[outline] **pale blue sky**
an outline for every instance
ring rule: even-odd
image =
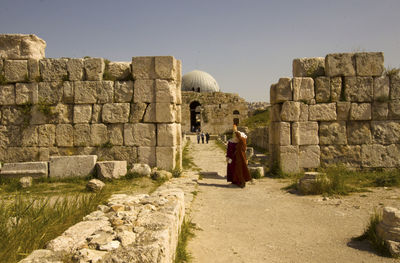
[[[269,86],[281,77],[291,76],[292,62],[293,58],[324,56],[329,53],[338,52],[367,51],[383,51],[385,55],[385,66],[400,67],[400,0],[282,0],[278,1],[236,0],[145,0],[141,1],[97,0],[1,0],[0,17],[0,33],[34,33],[47,42],[46,57],[102,57],[115,61],[130,61],[132,56],[155,55],[172,55],[183,61],[183,74],[196,69],[204,70],[214,76],[223,91],[237,93],[248,101],[269,101]]]

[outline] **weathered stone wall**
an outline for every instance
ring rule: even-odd
[[[296,172],[306,169],[315,168],[321,165],[342,164],[354,168],[400,167],[400,71],[384,72],[384,57],[382,52],[375,53],[352,53],[330,54],[323,58],[294,59],[293,64],[293,78],[281,78],[277,83],[272,85],[270,91],[272,107],[271,113],[270,142],[270,148],[273,162],[279,162],[284,172]]]
[[[60,155],[94,154],[103,160],[126,160],[129,164],[140,162],[166,169],[172,169],[181,162],[181,138],[180,111],[181,99],[180,94],[181,62],[172,56],[150,57],[133,57],[131,62],[110,62],[102,58],[44,58],[45,42],[37,37],[22,35],[0,35],[0,161],[7,162],[48,160],[49,156]]]
[[[252,130],[248,133],[248,136],[247,143],[252,146],[256,146],[265,150],[268,151],[269,147],[269,141],[268,137],[269,133],[268,130],[268,126],[263,126],[265,127],[259,127]]]
[[[182,91],[182,130],[185,132],[190,132],[191,128],[190,109],[190,104],[195,101],[199,102],[201,105],[201,130],[213,134],[221,134],[231,129],[233,124],[233,119],[238,117],[239,122],[247,118],[248,112],[247,102],[236,94],[219,92],[205,92],[203,93],[187,91]],[[234,111],[238,111],[240,114],[234,114]]]

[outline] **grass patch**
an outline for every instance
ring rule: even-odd
[[[242,126],[246,126],[251,130],[255,128],[264,126],[268,126],[270,122],[270,108],[266,108],[268,109],[256,111],[253,115],[249,117],[242,121]]]
[[[175,263],[178,263],[191,262],[192,258],[191,254],[187,251],[187,246],[188,242],[191,238],[195,236],[194,234],[195,224],[190,220],[192,219],[186,219],[186,217],[183,221],[180,232],[177,246],[176,250]]]
[[[187,141],[182,151],[182,166],[184,170],[195,169],[197,168],[196,164],[193,162],[193,158],[191,155],[190,157],[189,148],[191,142],[189,141]]]
[[[282,171],[282,170],[279,162],[274,162],[271,166],[269,170],[266,174],[267,177],[274,178],[286,178],[289,176]]]
[[[37,104],[37,110],[47,117],[52,118],[50,117],[54,117],[58,114],[56,113],[55,113],[53,108],[49,102],[48,103],[47,99],[40,98],[38,103]]]

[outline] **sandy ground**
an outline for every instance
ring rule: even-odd
[[[288,193],[280,189],[290,183],[286,181],[266,178],[247,184],[246,188],[242,189],[228,185],[224,177],[226,173],[225,153],[210,140],[210,144],[198,144],[192,140],[190,151],[196,165],[209,174],[205,174],[199,182],[199,192],[192,206],[191,215],[193,222],[197,224],[196,236],[189,242],[188,248],[193,257],[193,262],[205,263],[212,262],[323,262],[400,262],[400,260],[380,257],[374,253],[366,242],[350,242],[350,238],[362,234],[371,213],[376,209],[385,206],[400,206],[400,189],[394,189],[374,188],[372,192],[354,194],[346,197],[334,198],[324,201],[321,196],[300,196]],[[215,171],[218,175],[210,173]]]

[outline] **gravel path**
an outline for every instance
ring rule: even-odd
[[[196,236],[189,242],[188,248],[193,257],[193,261],[201,263],[234,262],[386,262],[400,262],[393,259],[380,257],[371,251],[367,243],[350,243],[350,238],[361,234],[374,207],[381,207],[385,205],[398,206],[400,193],[399,189],[390,190],[379,188],[367,193],[360,193],[339,199],[322,200],[321,196],[299,196],[288,193],[280,189],[290,183],[266,178],[247,184],[246,188],[242,189],[228,185],[224,177],[226,173],[225,153],[212,141],[208,144],[197,144],[192,137],[190,152],[197,166],[201,168],[203,172],[207,172],[199,182],[199,192],[192,206],[191,216],[199,228],[196,232]]]

